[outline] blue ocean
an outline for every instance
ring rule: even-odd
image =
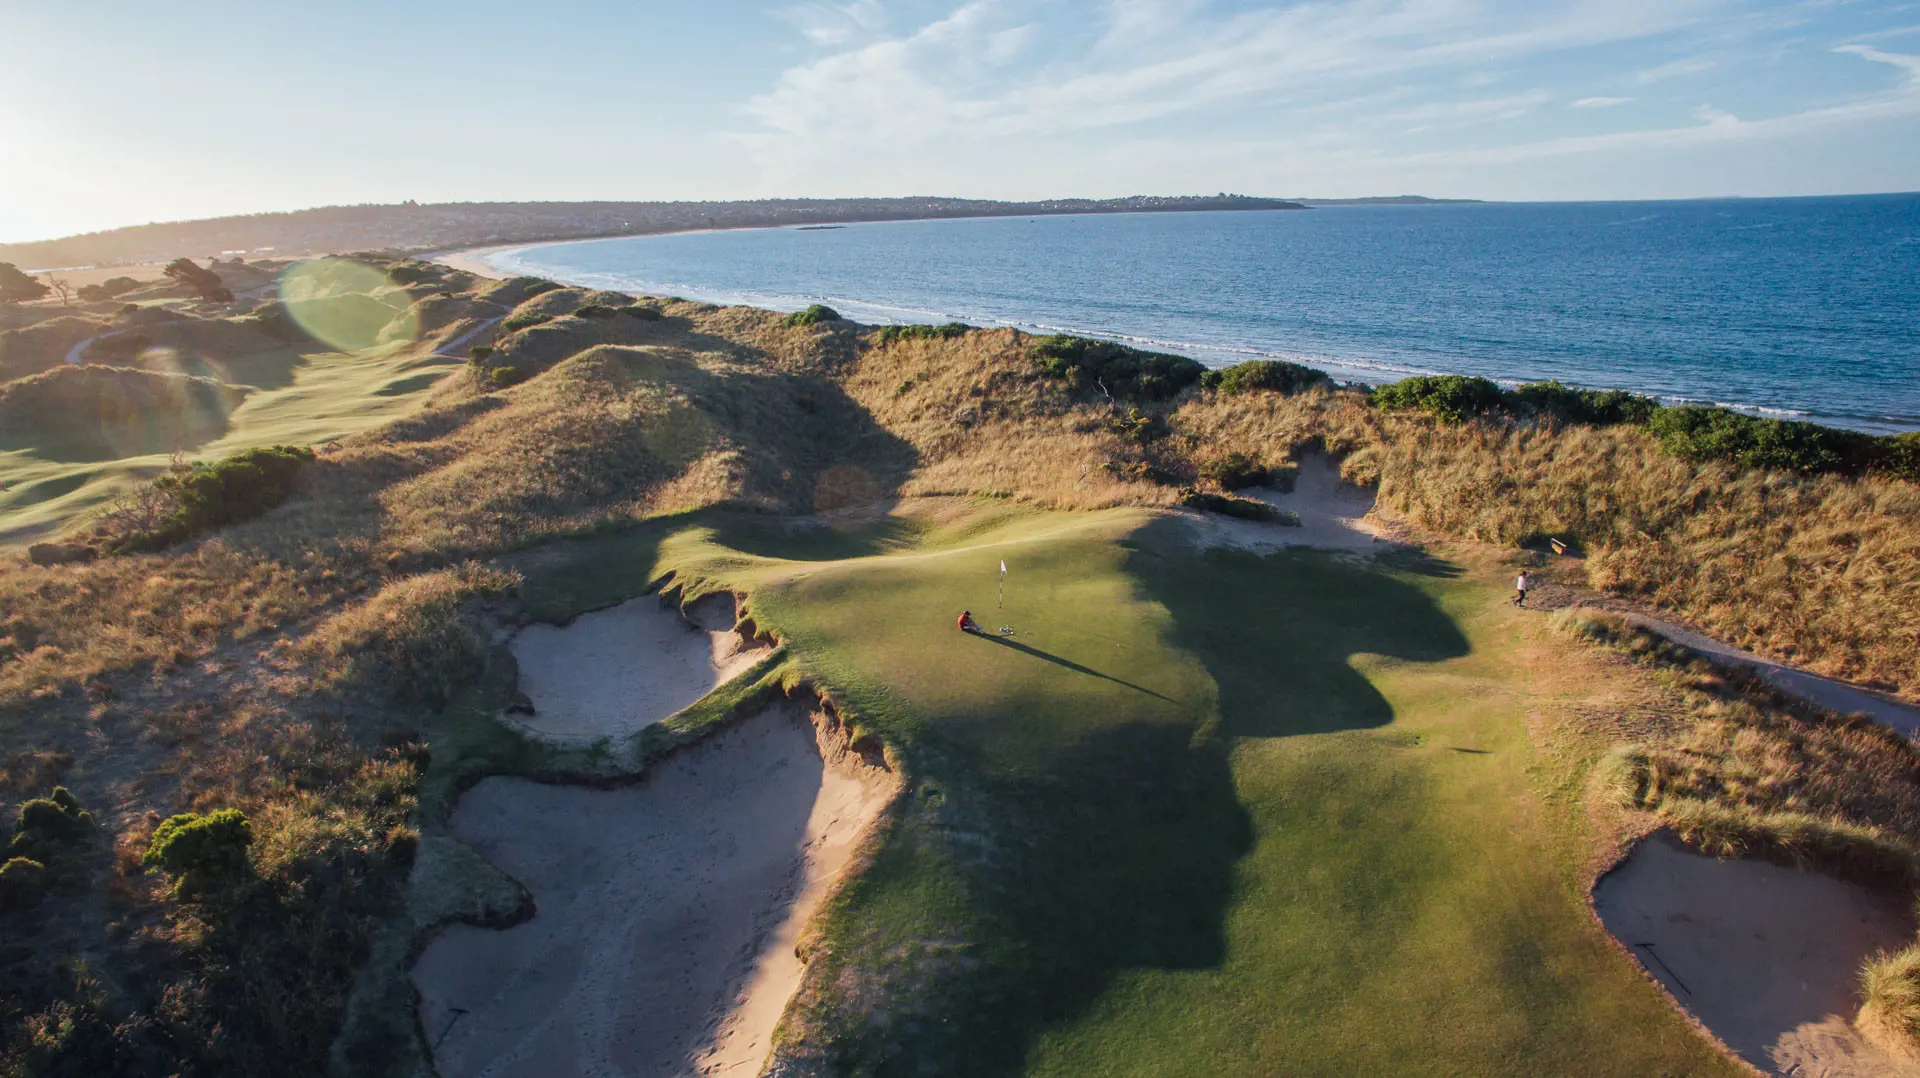
[[[1468,373],[1507,383],[1550,379],[1880,432],[1920,429],[1920,194],[1669,202],[1357,206],[1291,211],[1104,215],[890,222],[830,228],[718,231],[545,245],[493,253],[494,266],[578,284],[788,310],[820,302],[863,322],[962,322],[1112,338],[1221,365],[1261,356],[1305,362],[1352,381],[1380,382],[1418,373]]]

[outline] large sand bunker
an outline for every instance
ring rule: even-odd
[[[782,703],[675,755],[652,770],[643,785],[606,791],[490,777],[462,798],[452,822],[454,833],[531,890],[538,911],[531,920],[502,932],[455,924],[433,939],[412,971],[421,995],[420,1016],[439,1073],[447,1078],[569,1075],[640,1076],[757,1074],[771,1049],[771,1033],[804,972],[794,950],[800,932],[893,792],[892,775],[841,749],[808,720],[802,707]]]
[[[510,644],[519,667],[518,689],[532,702],[534,714],[513,717],[530,732],[556,741],[591,742],[601,738],[624,739],[686,707],[763,658],[769,649],[732,632],[731,605],[722,596],[702,601],[727,607],[699,605],[693,625],[657,598],[648,596],[579,617],[565,626],[529,625]]]
[[[1365,519],[1375,506],[1375,492],[1342,482],[1338,462],[1324,453],[1305,453],[1298,462],[1298,475],[1291,493],[1262,488],[1239,491],[1240,496],[1254,498],[1294,515],[1300,523],[1296,527],[1210,515],[1191,516],[1202,546],[1229,546],[1258,551],[1269,551],[1289,547],[1305,547],[1339,550],[1373,550],[1380,541],[1378,529]]]
[[[1906,1078],[1920,1071],[1864,1041],[1848,1021],[1858,1010],[1859,969],[1865,959],[1883,950],[1897,950],[1912,940],[1912,925],[1898,902],[1847,882],[1754,860],[1720,860],[1693,853],[1664,831],[1640,844],[1626,862],[1603,878],[1594,890],[1595,906],[1604,924],[1697,1019],[1737,1053],[1763,1071],[1800,1078]]]

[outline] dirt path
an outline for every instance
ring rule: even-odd
[[[1663,831],[1641,843],[1624,863],[1601,879],[1594,889],[1594,905],[1604,924],[1690,1013],[1743,1058],[1767,1072],[1799,1078],[1914,1078],[1920,1070],[1892,1057],[1862,1039],[1849,1022],[1858,1009],[1859,967],[1872,954],[1905,946],[1913,937],[1913,923],[1901,903],[1856,885],[1755,860],[1719,860],[1691,852]]]
[[[428,946],[411,974],[421,993],[420,1016],[440,1074],[452,1078],[593,1074],[603,1076],[756,1075],[771,1049],[771,1033],[804,972],[793,945],[865,832],[893,794],[889,774],[821,744],[801,707],[784,702],[662,762],[642,785],[607,791],[490,777],[463,798],[453,820],[454,833],[532,891],[538,911],[530,921],[504,931],[452,925]]]
[[[1913,707],[1852,685],[1771,661],[1667,621],[1641,613],[1628,613],[1628,618],[1681,644],[1724,661],[1748,666],[1777,689],[1841,714],[1862,713],[1911,737],[1920,736],[1920,708]]]
[[[766,655],[769,649],[743,640],[727,626],[695,627],[654,596],[644,596],[612,608],[583,615],[566,626],[532,625],[520,632],[510,645],[519,666],[519,688],[532,702],[534,714],[508,717],[535,735],[565,743],[582,744],[608,738],[619,741],[675,713],[753,665]]]

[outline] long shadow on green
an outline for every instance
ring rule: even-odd
[[[1234,737],[1272,737],[1377,727],[1393,721],[1392,707],[1348,661],[1356,654],[1372,653],[1408,661],[1435,662],[1466,655],[1469,644],[1457,626],[1424,592],[1384,572],[1309,551],[1289,551],[1263,557],[1242,551],[1214,550],[1198,555],[1169,522],[1156,522],[1135,535],[1127,567],[1147,595],[1165,606],[1174,619],[1173,643],[1199,657],[1218,685],[1221,732]],[[1439,563],[1422,567],[1424,575],[1451,576],[1452,567]]]
[[[1174,523],[1150,525],[1131,540],[1125,568],[1144,596],[1160,602],[1174,617],[1168,644],[1196,656],[1217,685],[1217,711],[1202,704],[1175,722],[1115,713],[1104,726],[1054,746],[1030,768],[994,769],[985,745],[946,743],[923,758],[920,771],[968,809],[915,807],[850,892],[844,916],[885,918],[913,905],[919,882],[957,869],[966,922],[966,967],[942,975],[933,1019],[839,1023],[827,1063],[839,1072],[878,1075],[953,1074],[1003,1077],[1023,1073],[1032,1044],[1047,1028],[1087,1012],[1127,971],[1216,969],[1227,960],[1224,926],[1235,895],[1237,863],[1254,847],[1254,824],[1238,796],[1229,753],[1236,738],[1318,734],[1381,726],[1395,717],[1388,701],[1349,663],[1355,653],[1377,653],[1414,661],[1437,661],[1467,653],[1467,639],[1425,592],[1388,573],[1314,554],[1199,553]],[[1014,698],[1002,703],[1011,721],[1041,722],[1054,700]],[[929,984],[924,967],[902,984]],[[988,836],[984,848],[965,835]]]
[[[1105,680],[1162,700],[1169,700],[1164,695],[1129,681],[1110,675],[1031,646],[1008,638],[981,634],[972,634],[973,639],[981,640],[1035,657],[1081,674]]]

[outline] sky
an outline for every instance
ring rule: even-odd
[[[365,202],[949,195],[1013,199],[1229,192],[1267,196],[1344,197],[1411,193],[1514,201],[1830,194],[1920,190],[1920,0],[813,0],[661,2],[167,2],[0,0],[0,243],[31,240],[144,222]]]

